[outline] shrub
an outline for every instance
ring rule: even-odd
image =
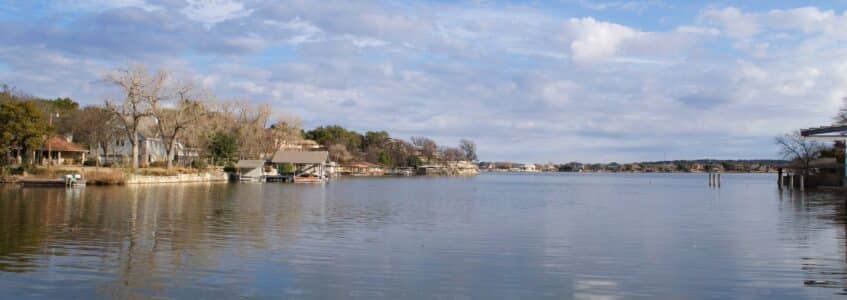
[[[163,168],[167,167],[167,162],[161,161],[157,161],[149,164],[148,166],[152,168]]]
[[[208,166],[205,160],[201,159],[196,159],[191,162],[191,167],[198,170],[199,171],[205,171]]]
[[[83,172],[83,177],[86,181],[86,184],[99,185],[120,185],[125,183],[125,179],[124,172],[118,169],[101,169],[97,170],[88,170]]]
[[[230,163],[229,163],[224,167],[223,171],[226,172],[233,173],[231,172],[236,172],[236,168],[234,164]]]

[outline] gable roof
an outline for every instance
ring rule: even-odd
[[[312,164],[323,163],[327,161],[328,157],[328,151],[290,151],[280,150],[275,153],[272,160],[273,163],[308,163]]]

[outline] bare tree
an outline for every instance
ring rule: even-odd
[[[102,107],[96,106],[87,106],[74,118],[74,126],[78,131],[78,139],[94,149],[102,149],[104,156],[109,153],[110,146],[115,140],[121,136],[122,130],[114,113]],[[100,158],[98,154],[95,161],[98,166],[100,165]]]
[[[445,161],[451,161],[451,162],[463,160],[465,157],[465,153],[463,153],[463,151],[458,148],[452,147],[441,147],[439,150],[441,158]]]
[[[461,149],[464,154],[465,159],[469,161],[477,161],[478,159],[476,151],[476,145],[473,141],[465,139],[461,139],[460,142],[459,148]]]
[[[834,118],[834,121],[839,125],[847,125],[847,97],[846,97],[842,99],[842,105],[838,112]]]
[[[435,141],[431,139],[424,137],[412,137],[411,140],[412,143],[417,149],[423,157],[424,157],[430,162],[435,159],[438,152],[438,147]]]
[[[272,111],[270,106],[265,104],[253,106],[246,102],[236,102],[234,113],[236,122],[235,131],[239,139],[240,151],[240,157],[256,158],[263,156],[263,141],[265,137],[265,133],[270,117]]]
[[[143,65],[137,64],[124,69],[120,69],[105,76],[107,82],[117,85],[122,91],[124,99],[119,102],[108,98],[105,102],[106,109],[114,113],[122,126],[131,145],[131,160],[133,169],[138,169],[138,136],[140,121],[152,115],[151,103],[157,103],[161,98],[160,93],[168,73],[160,71],[150,76]]]
[[[172,168],[177,141],[182,134],[187,128],[196,124],[206,111],[202,101],[201,93],[196,91],[192,83],[179,83],[176,88],[173,107],[168,107],[159,101],[153,101],[150,103],[151,107],[151,113],[156,121],[155,128],[166,146],[166,153],[167,167]]]
[[[354,156],[348,151],[346,146],[342,144],[333,144],[328,147],[329,156],[331,160],[341,163],[345,163],[350,161]]]
[[[780,155],[791,162],[795,167],[801,170],[804,174],[808,174],[808,170],[810,169],[811,161],[819,157],[821,152],[825,148],[822,143],[805,139],[801,136],[799,132],[787,134],[776,138],[775,142],[780,148]]]
[[[268,155],[273,155],[273,153],[281,148],[285,144],[300,141],[303,139],[302,134],[301,123],[299,119],[292,117],[279,120],[268,128],[264,130],[264,136],[260,141],[262,145],[262,152]]]

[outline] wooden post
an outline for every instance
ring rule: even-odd
[[[718,173],[716,175],[716,186],[719,187],[721,186],[721,175],[722,174]]]
[[[793,190],[794,188],[794,174],[791,174],[789,180],[789,190]]]
[[[800,175],[800,191],[803,192],[805,188],[804,179],[804,175]]]
[[[708,185],[710,188],[713,184],[713,175],[710,171],[708,174]]]
[[[781,190],[783,189],[783,177],[782,168],[778,168],[778,178],[777,182],[778,186],[778,189]]]

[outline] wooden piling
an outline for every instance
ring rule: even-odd
[[[795,175],[791,174],[789,179],[789,190],[793,190],[794,188],[794,176]]]
[[[716,186],[719,188],[721,185],[721,175],[722,174],[718,173],[716,175]]]
[[[713,186],[713,173],[709,172],[708,175],[708,185],[709,187]]]
[[[805,190],[804,177],[803,175],[800,175],[800,191],[803,192]]]
[[[781,190],[783,189],[784,182],[782,168],[778,168],[778,178],[777,182],[778,186],[778,189]]]

